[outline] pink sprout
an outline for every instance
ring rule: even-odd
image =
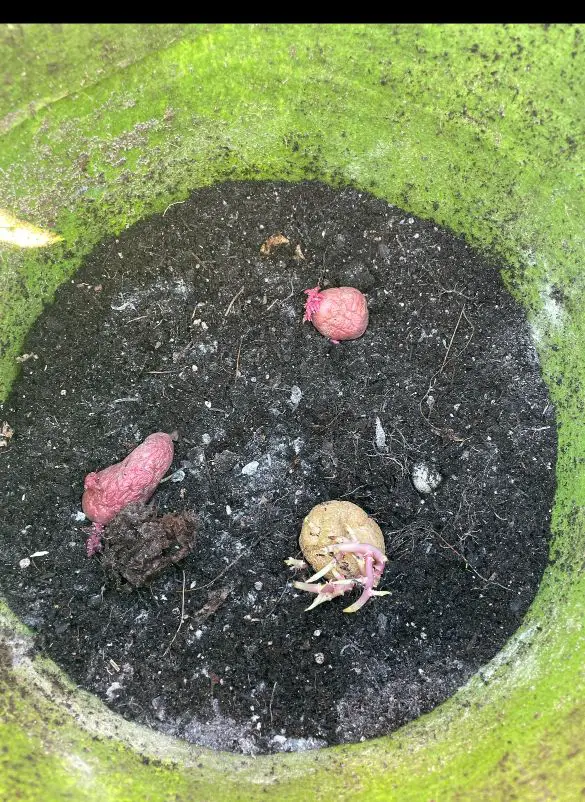
[[[317,594],[316,598],[307,610],[312,609],[322,603],[349,592],[355,587],[363,587],[362,593],[355,603],[344,609],[345,613],[355,613],[373,596],[379,596],[388,595],[389,591],[378,591],[373,589],[383,573],[387,557],[380,550],[371,544],[347,542],[330,545],[329,549],[333,554],[333,560],[305,582],[294,582],[294,588]],[[344,576],[340,569],[338,556],[351,553],[357,557],[361,576],[348,578]],[[336,578],[322,583],[315,582],[329,572],[333,572]]]
[[[91,527],[85,531],[89,531],[89,536],[86,542],[86,548],[87,556],[90,558],[103,549],[102,537],[102,533],[104,529],[104,525],[93,523]]]
[[[323,298],[320,292],[319,284],[316,287],[303,291],[308,296],[305,304],[305,313],[303,318],[303,322],[311,322],[313,314],[317,312],[322,302]]]

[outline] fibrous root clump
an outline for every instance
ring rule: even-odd
[[[103,550],[101,561],[106,571],[124,579],[135,587],[143,586],[155,578],[170,566],[176,564],[190,553],[195,545],[197,522],[196,516],[189,512],[179,514],[169,513],[159,516],[154,508],[140,503],[134,503],[124,508],[103,530]]]

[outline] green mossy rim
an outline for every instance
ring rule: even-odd
[[[551,562],[526,621],[502,652],[446,704],[387,738],[310,753],[251,759],[201,750],[121,721],[94,698],[73,689],[50,662],[26,657],[27,633],[6,609],[1,622],[11,648],[0,649],[2,695],[0,797],[28,800],[221,800],[340,798],[379,800],[576,799],[585,785],[584,637],[585,437],[582,425],[585,374],[583,126],[585,102],[583,26],[423,25],[373,26],[214,25],[182,26],[11,25],[0,27],[4,80],[0,85],[0,204],[22,218],[58,231],[64,242],[38,253],[0,246],[0,398],[5,396],[15,376],[24,335],[58,285],[70,277],[96,242],[186,197],[191,189],[227,179],[317,179],[335,185],[351,184],[454,231],[505,264],[506,283],[528,311],[546,379],[557,408],[559,429],[558,488],[554,511]],[[12,651],[15,666],[5,667]]]

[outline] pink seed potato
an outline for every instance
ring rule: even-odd
[[[346,287],[328,288],[322,291],[318,287],[305,291],[308,296],[306,304],[305,320],[310,320],[320,333],[335,342],[357,339],[363,335],[368,325],[369,315],[366,297],[358,290],[352,287]]]
[[[128,505],[135,502],[146,502],[150,499],[172,462],[174,454],[174,444],[170,436],[162,431],[150,435],[122,461],[97,472],[90,473],[85,477],[82,504],[83,513],[93,522],[100,525],[108,524],[123,509]]]

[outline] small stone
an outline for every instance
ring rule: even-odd
[[[245,465],[240,472],[244,475],[254,475],[257,471],[259,466],[259,462],[254,460]]]
[[[294,450],[297,455],[300,453],[301,449],[304,444],[304,441],[299,437],[294,440],[292,444]]]
[[[379,450],[383,450],[386,446],[386,435],[381,423],[380,418],[376,416],[375,423],[375,438],[376,446]]]
[[[262,590],[263,584],[261,581],[258,581],[254,583],[254,587],[256,591],[258,591]]]
[[[412,470],[412,481],[415,488],[419,493],[427,495],[434,491],[441,484],[443,476],[432,466],[422,462],[416,464]]]
[[[92,609],[96,609],[100,607],[102,603],[102,598],[100,594],[95,594],[90,596],[87,602],[87,606]]]
[[[299,386],[293,385],[291,389],[290,403],[293,408],[297,407],[301,400],[303,395],[302,391]]]
[[[315,661],[318,665],[322,665],[325,661],[325,657],[323,653],[319,652],[314,654],[314,657]]]
[[[117,682],[113,682],[106,690],[106,697],[111,701],[115,699],[119,694],[122,689],[121,683]]]
[[[31,562],[30,558],[26,557],[28,558],[24,558],[19,561],[19,566],[21,569],[25,569],[29,567],[31,563]]]

